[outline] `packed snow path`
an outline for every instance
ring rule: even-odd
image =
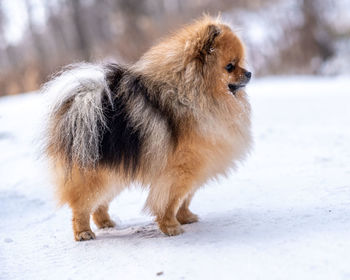
[[[254,114],[253,125],[255,148],[248,160],[233,174],[216,182],[212,182],[196,193],[191,209],[201,217],[198,223],[184,226],[185,234],[174,237],[164,236],[157,228],[151,217],[143,215],[141,210],[147,194],[135,188],[125,192],[112,203],[110,212],[117,225],[116,229],[98,230],[93,226],[97,240],[79,243],[74,241],[71,226],[71,213],[67,207],[57,209],[53,200],[52,189],[45,163],[37,155],[36,141],[40,121],[43,117],[42,96],[35,94],[0,98],[0,279],[270,279],[350,279],[350,78],[314,78],[303,77],[299,78],[272,78],[254,81],[248,88]]]

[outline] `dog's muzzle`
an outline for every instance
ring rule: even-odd
[[[252,74],[251,72],[247,71],[245,71],[242,79],[243,80],[238,83],[230,83],[228,86],[229,90],[234,94],[240,89],[245,87],[249,82],[251,78]]]

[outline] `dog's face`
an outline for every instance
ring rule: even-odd
[[[224,48],[223,47],[221,58],[219,61],[220,65],[223,70],[227,86],[231,93],[235,94],[239,89],[244,87],[250,81],[252,73],[243,68],[244,60],[244,53],[242,43],[230,30],[226,30],[224,35],[222,39]]]
[[[229,92],[234,95],[241,89],[245,87],[250,80],[252,75],[249,71],[244,68],[244,49],[243,45],[237,36],[226,26],[222,24],[221,28],[221,33],[214,45],[216,49],[217,53],[217,59],[216,64],[213,70],[217,73],[214,74],[217,75],[220,85],[220,92]]]

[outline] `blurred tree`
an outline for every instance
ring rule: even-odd
[[[240,32],[248,44],[247,49],[256,71],[259,75],[318,73],[321,66],[334,57],[335,48],[339,47],[339,41],[343,41],[343,50],[347,48],[346,40],[350,37],[350,29],[344,29],[343,20],[337,21],[338,31],[334,30],[335,20],[326,20],[340,1],[330,0],[321,1],[315,0],[247,0],[198,0],[194,1],[180,0],[87,0],[22,0],[28,15],[27,26],[20,41],[11,44],[6,41],[6,19],[4,12],[8,2],[0,0],[0,94],[25,91],[34,89],[47,79],[48,75],[56,71],[64,65],[81,60],[89,61],[106,59],[129,63],[134,61],[160,37],[183,24],[200,16],[205,12],[215,16],[221,11],[229,22],[236,23],[244,31]],[[37,15],[36,7],[44,8],[46,21],[43,25]],[[241,23],[235,21],[240,17]]]
[[[5,36],[5,15],[3,9],[3,2],[4,1],[0,0],[0,54],[1,52],[0,59],[0,66],[6,68],[4,67],[9,67],[9,64],[7,50],[7,44]]]
[[[39,64],[43,65],[44,69],[47,62],[46,57],[47,59],[46,50],[44,44],[44,43],[39,35],[37,27],[34,18],[33,7],[33,3],[29,0],[25,0],[24,2],[26,7],[28,18],[28,28],[31,36],[31,40],[34,47],[34,51],[37,58],[36,60],[40,60],[42,62]]]
[[[64,7],[64,3],[60,5],[58,6],[60,7],[55,7],[52,1],[44,1],[45,8],[48,15],[47,20],[50,31],[54,40],[55,48],[56,49],[58,54],[60,54],[68,49],[69,45],[67,40],[68,40],[64,31],[64,27],[62,23],[62,14],[64,13],[63,9]]]
[[[301,31],[301,41],[303,45],[304,58],[309,59],[315,57],[320,57],[323,61],[327,59],[333,55],[332,37],[330,31],[328,27],[325,23],[320,17],[322,5],[316,0],[303,0],[302,4],[302,8],[304,20],[304,24]],[[323,6],[324,9],[328,7]]]
[[[4,47],[6,43],[5,42],[4,30],[5,18],[3,10],[3,2],[4,1],[0,0],[0,48],[2,48]]]
[[[146,38],[152,35],[151,34],[147,34],[143,28],[147,28],[147,24],[149,20],[148,16],[147,11],[146,1],[128,0],[120,0],[118,3],[119,8],[122,12],[124,25],[124,31],[121,39],[129,43],[120,46],[121,54],[131,61],[135,61],[140,55],[140,49],[142,53],[148,46],[149,38]]]
[[[0,1],[0,53],[4,55],[0,55],[0,75],[4,75],[5,74],[3,69],[5,68],[8,63],[7,64],[7,59],[6,52],[4,51],[6,47],[6,42],[4,32],[4,14],[2,8],[2,1]],[[2,84],[0,79],[0,94],[5,91],[5,87],[3,83]]]
[[[90,61],[91,56],[90,43],[87,35],[86,28],[83,17],[84,17],[84,9],[81,0],[71,0],[71,4],[73,19],[75,25],[76,31],[76,47],[78,48],[80,55],[81,59],[85,60],[86,61]]]

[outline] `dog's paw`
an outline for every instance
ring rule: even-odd
[[[165,234],[169,236],[175,236],[183,233],[184,231],[181,226],[180,224],[176,225],[162,225],[160,226],[160,230]]]
[[[114,221],[110,220],[105,220],[103,221],[98,223],[97,225],[99,229],[110,228],[112,228],[116,226],[116,223]]]
[[[75,240],[78,241],[84,241],[91,240],[96,238],[95,234],[90,230],[86,230],[88,231],[84,231],[77,233],[75,233]]]
[[[177,220],[178,220],[180,224],[188,224],[198,222],[199,219],[197,215],[192,213],[193,212],[188,211],[185,213],[179,213],[177,216]]]

